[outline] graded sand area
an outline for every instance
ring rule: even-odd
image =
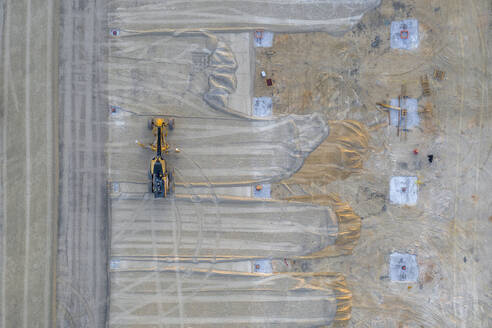
[[[107,320],[108,296],[108,269],[109,225],[106,159],[104,145],[107,138],[107,99],[105,95],[105,47],[107,34],[105,4],[101,1],[82,1],[74,3],[68,0],[60,3],[61,16],[59,58],[59,92],[58,96],[60,112],[59,121],[59,206],[58,223],[56,293],[56,313],[57,327],[104,327]]]
[[[187,267],[177,267],[162,265],[156,271],[128,270],[114,271],[111,277],[112,289],[121,291],[119,297],[112,299],[113,312],[110,327],[139,327],[157,326],[176,327],[189,326],[212,327],[264,327],[265,325],[273,327],[314,327],[325,326],[344,319],[344,306],[348,306],[346,300],[349,296],[343,276],[330,273],[301,273],[265,274],[232,272],[223,270],[219,271],[211,269],[191,269]],[[174,304],[176,297],[180,299],[179,305]],[[175,288],[177,278],[181,289]],[[135,293],[140,294],[137,299]]]
[[[101,51],[106,30],[101,28],[105,18],[104,3],[86,2],[54,1],[45,2],[25,1],[6,1],[1,5],[2,21],[2,132],[1,217],[1,268],[2,274],[0,327],[104,327],[106,321],[107,293],[107,218],[106,165],[104,156],[105,130],[104,99],[99,83],[103,78],[103,60]]]
[[[12,1],[2,4],[2,28],[1,32],[2,48],[1,73],[2,77],[1,118],[1,160],[2,164],[1,183],[1,221],[0,248],[1,290],[0,327],[52,327],[54,323],[54,280],[56,253],[57,188],[56,184],[57,170],[56,164],[57,142],[56,124],[58,114],[56,105],[57,77],[56,63],[58,14],[55,10],[55,1],[40,2],[28,1]]]
[[[111,327],[142,325],[225,327],[262,327],[267,323],[273,326],[308,327],[346,321],[350,318],[351,294],[343,282],[343,293],[333,292],[318,294],[302,279],[293,290],[288,284],[277,285],[289,271],[303,271],[295,265],[295,259],[332,256],[350,253],[360,234],[360,219],[347,204],[335,197],[332,204],[319,206],[293,201],[271,201],[268,192],[259,197],[253,190],[258,183],[267,185],[289,178],[304,165],[305,160],[330,134],[331,124],[319,113],[268,118],[254,117],[252,105],[254,64],[253,31],[237,33],[233,23],[224,22],[219,34],[193,30],[200,26],[192,22],[187,30],[173,32],[159,20],[142,21],[147,29],[131,30],[128,25],[143,13],[133,9],[128,2],[115,3],[109,17],[116,34],[111,40],[108,61],[108,93],[111,109],[107,148],[111,199],[111,252],[110,263],[111,281],[109,323]],[[146,122],[155,115],[175,119],[175,128],[166,136],[171,147],[166,157],[176,181],[175,194],[169,200],[155,199],[148,191],[148,162],[153,153],[134,144],[137,140],[145,144],[152,142],[153,136]],[[261,294],[254,292],[259,284],[251,270],[243,271],[255,258],[285,262],[281,269],[263,271],[261,276],[272,285]],[[208,285],[208,279],[237,279],[244,290],[237,290],[233,282],[220,286]],[[167,12],[166,4],[146,6],[156,17]],[[189,263],[189,271],[163,267],[167,262]],[[210,263],[204,277],[189,274],[204,263]],[[221,271],[221,278],[213,271],[230,262],[233,270]],[[248,293],[257,294],[258,302],[249,300]],[[345,23],[335,28],[327,21],[325,27],[342,30]],[[345,135],[335,131],[344,130],[334,126],[334,135]],[[292,31],[301,28],[293,22]],[[225,306],[219,299],[231,300]],[[330,285],[323,277],[321,284]],[[306,277],[319,273],[307,272]],[[128,288],[122,287],[134,281]]]
[[[363,14],[379,4],[381,0],[309,1],[288,1],[248,0],[244,1],[228,0],[223,1],[211,0],[196,1],[192,0],[176,1],[172,0],[166,1],[144,0],[137,2],[122,0],[111,1],[109,17],[112,24],[124,31],[132,33],[151,32],[172,32],[188,30],[233,31],[244,30],[249,31],[262,28],[274,31],[306,31],[321,30],[336,33],[341,33],[349,29],[360,20]]]
[[[485,35],[489,9],[483,1],[467,6],[460,2],[436,3],[427,1],[387,2],[366,15],[350,32],[338,37],[323,33],[276,33],[272,48],[256,48],[255,55],[254,96],[272,96],[274,115],[322,113],[330,129],[330,135],[305,158],[300,169],[289,172],[289,177],[272,186],[272,198],[333,206],[333,197],[342,205],[345,201],[363,219],[360,238],[351,255],[296,262],[296,267],[306,272],[335,271],[346,275],[352,295],[352,317],[348,324],[355,327],[374,326],[487,326],[489,317],[486,304],[491,303],[487,296],[488,272],[481,278],[477,272],[485,272],[490,260],[485,237],[490,228],[487,200],[482,197],[489,185],[490,117],[488,111],[488,60]],[[402,84],[406,97],[417,99],[419,106],[420,126],[406,130],[389,127],[387,113],[375,106],[377,102],[388,102],[402,93]],[[414,17],[419,20],[420,45],[415,51],[391,50],[389,39],[391,21]],[[417,282],[399,283],[389,280],[389,259],[392,252],[415,254],[419,268]],[[395,205],[390,201],[389,186],[392,176],[416,176],[418,183],[418,201],[416,206]],[[221,97],[217,113],[199,103],[207,89],[206,78],[192,80],[176,100],[187,99],[186,90],[194,90],[193,107],[184,105],[182,111],[218,116],[236,112]],[[179,115],[175,106],[148,106],[146,113]],[[213,143],[203,144],[211,158],[201,157],[195,167],[199,173],[202,159],[212,161],[219,148]],[[274,85],[268,88],[260,74],[264,69]],[[428,75],[430,94],[422,86],[421,77]],[[244,174],[240,164],[226,179]],[[214,172],[211,179],[202,183],[210,188],[219,176]],[[152,91],[139,101],[143,104],[153,101]],[[446,72],[443,80],[434,77],[434,69]],[[199,177],[189,173],[181,175],[191,183]],[[234,94],[234,83],[224,82],[229,94]],[[137,31],[144,37],[157,41],[158,36]],[[134,80],[145,81],[145,75],[135,75]],[[167,37],[170,42],[180,41],[179,37]],[[154,28],[158,29],[159,23],[150,21]],[[197,198],[197,211],[203,206]],[[429,161],[427,155],[433,155],[433,162]],[[202,81],[199,89],[195,81]],[[187,130],[188,122],[181,126]],[[234,81],[228,74],[227,81]]]
[[[236,270],[256,259],[290,260],[343,252],[338,245],[346,242],[351,224],[330,207],[296,202],[253,198],[251,191],[256,183],[268,183],[289,177],[303,166],[305,158],[329,135],[330,125],[317,113],[269,119],[253,118],[250,111],[233,108],[234,92],[250,91],[249,84],[236,83],[236,71],[245,74],[239,81],[249,81],[251,69],[232,69],[247,61],[237,60],[227,42],[238,38],[222,34],[218,37],[201,33],[201,35],[139,35],[112,39],[108,87],[112,110],[109,116],[109,135],[107,149],[110,186],[111,240],[110,266],[111,280],[109,323],[111,327],[125,327],[152,325],[218,327],[261,327],[267,322],[295,327],[306,327],[346,320],[350,317],[350,292],[343,287],[343,296],[332,290],[320,294],[303,279],[296,280],[294,285],[276,282],[285,282],[283,274],[267,270],[257,277],[250,271],[221,271],[192,275],[175,268],[160,268],[165,262],[190,263],[190,270],[195,270],[199,264],[208,263],[212,271],[216,265],[233,262]],[[168,199],[155,199],[148,191],[148,161],[154,153],[138,146],[136,140],[148,145],[154,137],[147,121],[154,116],[174,117],[174,129],[168,131],[167,139],[172,148],[164,157],[172,168],[176,183],[174,195]],[[199,66],[194,60],[200,52],[212,58]],[[222,286],[208,285],[211,279],[232,281]],[[210,99],[211,89],[227,89],[232,94],[213,94]],[[177,46],[171,51],[162,45],[162,39]],[[242,38],[242,49],[250,47],[250,38]],[[153,61],[142,58],[144,53],[152,53]],[[163,85],[175,88],[168,94]],[[130,288],[122,288],[129,281],[134,281]],[[235,196],[238,189],[249,192],[241,192],[242,197]],[[261,301],[250,300],[255,294]],[[222,299],[229,300],[227,307],[222,303]],[[352,221],[360,221],[359,217],[351,217]],[[170,65],[177,60],[180,65]],[[139,263],[134,267],[127,263]]]

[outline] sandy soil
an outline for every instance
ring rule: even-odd
[[[131,33],[150,32],[170,32],[190,30],[199,31],[203,30],[218,31],[223,30],[227,31],[250,30],[261,28],[276,31],[306,31],[321,30],[336,33],[340,33],[347,30],[359,21],[363,14],[379,4],[381,0],[370,0],[362,1],[356,0],[334,1],[289,1],[249,0],[243,1],[229,0],[221,1],[213,0],[197,1],[193,0],[177,1],[166,1],[142,0],[137,3],[125,0],[111,1],[111,9],[109,15],[111,23],[125,32]]]
[[[315,202],[336,191],[363,218],[361,236],[352,256],[308,262],[311,270],[335,270],[346,274],[354,296],[353,316],[349,327],[485,327],[491,324],[489,286],[491,277],[486,268],[490,265],[490,249],[487,245],[487,233],[491,232],[489,202],[485,196],[490,184],[491,120],[488,95],[490,75],[487,68],[490,63],[486,33],[490,8],[485,1],[463,2],[417,1],[396,2],[386,1],[377,10],[369,12],[354,30],[340,38],[321,33],[278,35],[272,48],[257,48],[255,96],[273,96],[274,110],[278,114],[322,111],[328,118],[356,120],[367,127],[370,139],[362,170],[355,174],[339,175],[337,180],[330,183],[321,171],[310,179],[285,181],[274,188],[276,198],[302,197]],[[433,113],[421,113],[421,126],[397,137],[396,128],[388,126],[387,113],[376,108],[376,102],[386,102],[400,94],[403,83],[408,97],[418,98],[420,111],[432,104]],[[391,50],[389,46],[389,22],[410,17],[419,18],[420,46],[416,51]],[[393,250],[417,255],[420,271],[418,284],[390,283],[388,276],[388,257]],[[419,201],[416,207],[389,204],[388,193],[389,178],[397,175],[417,176],[422,183],[419,187]],[[339,155],[327,151],[321,156],[310,155],[317,165],[338,162]],[[431,94],[425,96],[419,79],[428,74]],[[258,73],[264,69],[274,81],[273,87],[267,87]],[[434,69],[445,71],[447,76],[442,82],[433,78]],[[434,160],[431,164],[426,157],[434,154]],[[304,168],[297,173],[302,175]]]
[[[0,250],[1,290],[0,327],[52,327],[54,323],[54,279],[56,260],[56,228],[57,206],[56,166],[57,140],[56,126],[57,118],[56,96],[57,90],[57,71],[56,60],[58,15],[55,11],[55,2],[8,1],[1,4],[1,38],[2,46],[1,57],[2,93],[0,109],[1,133],[1,151],[0,156],[2,167],[0,192],[2,199],[1,203]]]
[[[179,327],[205,313],[212,325],[227,324],[223,313],[213,317],[217,297],[231,296],[223,282],[235,287],[243,305],[218,304],[257,319],[260,327],[272,311],[297,327],[337,323],[352,327],[492,327],[491,266],[492,251],[488,242],[492,230],[489,195],[491,182],[492,120],[489,106],[491,6],[488,0],[384,0],[378,8],[379,1],[290,2],[279,5],[264,1],[151,1],[78,1],[53,0],[44,5],[27,1],[7,1],[1,5],[2,76],[1,147],[0,229],[2,286],[1,291],[1,327],[31,327],[101,327],[140,322],[164,328],[167,312]],[[190,199],[186,206],[165,207],[148,199],[146,176],[148,152],[135,146],[134,139],[146,137],[145,120],[156,115],[177,117],[179,133],[170,138],[173,147],[183,146],[183,152],[171,155],[169,161],[178,168],[178,192]],[[402,94],[419,100],[420,126],[398,134],[396,128],[388,126],[388,113],[374,105]],[[249,118],[247,105],[235,112],[233,107],[211,108],[203,95],[213,89],[228,106],[250,96],[272,96],[274,117],[260,120]],[[419,19],[420,47],[413,52],[390,49],[389,31],[391,20]],[[417,255],[419,277],[416,283],[391,283],[388,273],[389,255],[395,251]],[[400,206],[389,203],[389,179],[396,175],[419,177],[417,206]],[[221,285],[212,294],[196,296],[196,274],[204,271]],[[273,48],[252,48],[254,30],[262,27],[276,32]],[[269,291],[257,297],[273,302],[271,307],[251,301],[248,293],[257,283],[273,282]],[[198,256],[202,250],[221,249],[221,260],[235,252],[244,260],[219,263]],[[253,274],[257,254],[273,257],[273,274]],[[220,48],[220,56],[231,49],[242,49],[240,54],[213,67],[208,57]],[[254,199],[256,184],[272,187],[273,202]],[[189,262],[184,275],[171,264],[156,260],[161,249],[171,262]],[[286,295],[300,306],[284,313],[289,305],[278,301],[277,295]],[[268,88],[258,72],[265,70],[274,85]],[[129,258],[136,252],[152,253],[152,259]],[[303,209],[312,214],[308,225],[302,226]],[[435,68],[446,72],[443,81],[433,78]],[[108,25],[121,33],[108,41]],[[216,246],[201,244],[208,232]],[[428,90],[423,90],[421,78],[428,75]],[[279,225],[283,216],[289,217],[289,226]],[[207,33],[217,33],[221,47]],[[235,232],[229,221],[240,218]],[[253,229],[243,223],[256,218]],[[293,290],[293,272],[300,273]],[[109,113],[110,105],[116,106],[115,115]],[[240,328],[246,323],[231,319]],[[207,208],[204,194],[212,200]]]
[[[466,7],[462,2],[409,1],[404,3],[386,1],[376,10],[369,12],[354,29],[340,38],[324,33],[277,34],[273,48],[256,50],[255,96],[272,96],[274,115],[322,113],[333,127],[333,135],[307,157],[303,167],[291,177],[273,186],[273,198],[335,206],[333,200],[355,220],[360,217],[363,226],[355,224],[351,242],[342,256],[298,261],[296,267],[306,272],[336,271],[346,275],[353,294],[352,318],[347,324],[354,327],[487,326],[490,317],[485,309],[490,300],[488,294],[479,292],[485,290],[490,276],[478,277],[476,273],[484,271],[489,263],[485,237],[490,228],[487,201],[479,197],[487,188],[490,141],[488,105],[487,52],[485,34],[489,9],[482,1]],[[421,113],[421,126],[398,135],[396,129],[388,126],[386,113],[376,108],[376,102],[387,102],[401,93],[403,83],[406,96],[419,99],[420,110],[432,108],[432,112]],[[410,17],[418,18],[420,23],[420,48],[409,52],[389,49],[389,25],[391,21]],[[421,270],[418,282],[408,284],[389,282],[388,261],[392,251],[415,253]],[[388,190],[390,177],[398,175],[419,177],[418,205],[414,207],[392,205],[389,201]],[[183,99],[191,99],[183,109],[185,115],[211,116],[200,98],[206,85],[202,78],[200,88],[182,89],[180,96],[165,97],[179,102]],[[169,112],[155,107],[158,92],[158,87],[148,93],[139,105],[138,114],[152,115],[158,113],[176,115],[174,106]],[[170,68],[168,81],[172,81],[186,70],[190,72],[191,57],[183,56],[182,67]],[[420,80],[426,73],[429,77],[430,94],[424,94]],[[258,73],[264,69],[274,83],[269,89]],[[435,68],[447,72],[443,82],[432,78]],[[156,36],[139,31],[137,35],[157,42]],[[131,79],[137,85],[146,75],[137,75]],[[128,82],[115,77],[115,81],[129,86]],[[227,117],[226,113],[214,113],[214,117]],[[209,147],[211,155],[218,151],[218,147]],[[435,157],[431,164],[427,159],[429,153]]]
[[[58,250],[56,284],[56,310],[58,327],[104,327],[107,317],[109,290],[107,269],[108,263],[109,231],[106,161],[104,147],[107,137],[107,99],[104,94],[106,82],[104,61],[107,30],[105,23],[105,2],[80,2],[75,5],[72,1],[64,1],[60,3],[62,14],[61,21],[59,57],[60,61],[59,76],[60,90],[58,95],[60,108],[59,133],[59,185]]]

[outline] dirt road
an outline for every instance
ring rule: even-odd
[[[53,304],[54,276],[57,205],[56,165],[57,123],[57,68],[56,64],[57,44],[57,26],[58,18],[55,1],[40,2],[25,0],[21,1],[8,1],[2,4],[2,62],[1,66],[2,84],[1,122],[2,126],[1,144],[2,150],[1,197],[1,269],[1,327],[51,327],[54,322]]]
[[[60,114],[59,132],[60,136],[59,151],[60,158],[59,197],[57,285],[57,327],[104,327],[107,318],[108,290],[107,257],[108,243],[108,218],[106,180],[106,168],[104,150],[107,129],[105,124],[108,113],[108,107],[104,95],[105,77],[104,73],[105,19],[105,1],[76,2],[63,1],[60,6],[62,11],[59,54],[60,60],[60,90],[59,94]]]

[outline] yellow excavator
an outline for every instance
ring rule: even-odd
[[[151,180],[149,188],[154,195],[155,198],[165,198],[173,192],[174,188],[174,181],[172,172],[168,167],[163,155],[164,154],[168,154],[169,150],[169,146],[166,141],[167,134],[167,130],[174,130],[174,119],[167,120],[163,118],[154,118],[150,120],[149,119],[148,128],[151,129],[155,137],[154,143],[147,145],[136,141],[137,144],[144,148],[148,148],[155,152],[155,156],[151,160],[149,174]]]

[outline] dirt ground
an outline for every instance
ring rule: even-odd
[[[329,269],[345,273],[353,292],[353,315],[349,327],[485,327],[492,324],[492,318],[489,313],[490,295],[490,249],[487,245],[487,233],[491,232],[490,201],[486,195],[490,182],[491,122],[488,91],[490,78],[487,36],[490,5],[485,1],[462,3],[458,1],[384,1],[378,9],[367,13],[352,31],[341,37],[334,37],[324,33],[276,34],[273,48],[256,48],[256,67],[255,96],[269,96],[273,98],[273,111],[278,115],[321,111],[330,119],[358,121],[368,130],[367,154],[359,156],[355,171],[351,159],[346,159],[344,165],[330,166],[332,162],[342,163],[342,153],[329,148],[318,148],[305,162],[330,167],[322,172],[336,171],[338,175],[317,174],[305,166],[291,178],[273,187],[275,199],[304,199],[318,203],[331,193],[338,193],[362,218],[361,237],[351,256],[311,261],[308,265],[313,271]],[[420,126],[398,136],[396,127],[389,127],[387,113],[377,108],[376,102],[387,102],[401,93],[403,84],[406,89],[406,96],[418,99],[421,119]],[[416,51],[391,50],[389,39],[389,21],[416,17],[419,21],[420,45]],[[393,251],[406,252],[417,255],[420,272],[418,283],[400,284],[390,282],[388,275],[388,256]],[[418,192],[419,201],[415,207],[393,205],[388,202],[389,178],[399,175],[417,176],[421,183]],[[428,75],[431,93],[425,96],[419,78]],[[260,74],[263,69],[274,82],[269,88]],[[443,81],[433,78],[435,68],[446,73]],[[433,112],[423,112],[427,104],[431,104]],[[346,136],[353,139],[359,134],[346,132]],[[432,154],[434,160],[430,163],[427,156]]]
[[[110,177],[123,190],[113,195],[113,224],[118,230],[126,225],[140,225],[140,206],[129,206],[130,197],[137,197],[145,189],[138,186],[139,167],[143,167],[141,151],[127,149],[125,145],[133,138],[143,138],[143,119],[159,113],[176,116],[183,130],[170,137],[175,146],[182,142],[183,155],[170,155],[181,180],[176,192],[193,195],[197,210],[208,214],[202,193],[214,195],[216,186],[228,185],[243,189],[241,202],[248,201],[247,190],[259,182],[272,183],[272,197],[277,201],[302,202],[324,206],[336,214],[339,232],[335,247],[298,257],[281,270],[309,272],[337,272],[345,275],[351,295],[349,316],[340,321],[351,327],[487,327],[490,323],[488,291],[490,275],[486,270],[490,256],[486,237],[490,227],[489,201],[484,197],[490,178],[490,113],[488,107],[488,46],[486,37],[490,9],[485,1],[472,3],[423,1],[386,2],[370,11],[347,34],[335,36],[322,32],[298,33],[275,33],[273,48],[255,48],[252,97],[271,96],[273,101],[273,119],[293,121],[295,129],[277,130],[266,121],[260,124],[229,115],[235,110],[225,107],[218,111],[209,109],[201,97],[207,90],[207,66],[194,61],[200,53],[214,53],[210,36],[196,34],[190,37],[149,34],[144,31],[121,30],[125,37],[114,41],[109,78],[110,100],[123,109],[111,119]],[[152,221],[151,237],[140,237],[141,233],[127,228],[113,236],[112,252],[120,265],[136,255],[141,261],[139,265],[155,271],[157,254],[180,257],[182,247],[171,221],[161,221],[157,215]],[[308,153],[301,166],[291,166],[284,150],[291,154],[308,140],[292,138],[298,130],[296,115],[307,117],[315,113],[322,116],[330,130],[329,136]],[[406,97],[418,99],[420,122],[418,127],[404,131],[388,125],[388,114],[375,103],[386,103],[403,93]],[[420,44],[417,50],[407,51],[390,49],[390,22],[408,18],[418,18]],[[389,258],[392,251],[416,255],[420,276],[416,283],[393,283],[388,276]],[[414,176],[418,178],[418,201],[416,206],[399,206],[389,202],[389,182],[392,176]],[[197,230],[199,242],[190,245],[198,255],[210,241],[199,224],[177,229],[188,238]],[[227,241],[229,257],[249,238],[241,229],[229,237],[221,233],[216,242]],[[262,151],[248,150],[254,160],[239,156],[236,149],[245,149],[238,140],[249,140],[255,145],[262,137],[261,132],[266,130]],[[110,322],[116,326],[136,308],[126,307],[111,309]],[[131,272],[131,267],[112,269],[112,281],[117,281]],[[113,21],[120,24],[129,14],[126,8],[114,11]],[[139,281],[144,284],[162,284],[157,276],[146,275]],[[218,212],[229,213],[219,196],[212,196]],[[128,295],[114,288],[111,293],[116,305]],[[226,89],[231,93],[237,92],[234,78],[228,75]],[[279,139],[285,140],[282,151],[269,152]],[[274,84],[269,88],[259,71],[265,71]],[[421,78],[427,74],[430,92],[423,89]],[[442,80],[434,78],[434,69],[446,72]],[[158,42],[164,38],[174,51],[167,50]],[[248,217],[255,217],[250,206],[241,212]],[[159,60],[146,61],[142,54],[151,55]],[[154,250],[143,258],[138,250]],[[170,241],[166,251],[155,251]],[[131,73],[126,62],[135,61]],[[222,188],[219,192],[227,194],[232,189]],[[150,299],[146,306],[159,306]],[[248,125],[250,134],[240,130]],[[151,21],[153,28],[163,27]],[[207,224],[210,213],[202,219]],[[168,94],[166,84],[174,91]],[[320,127],[312,124],[312,132]],[[148,202],[144,197],[137,204]]]
[[[0,327],[52,327],[54,322],[55,284],[53,278],[56,268],[57,178],[57,111],[56,106],[57,82],[57,24],[59,16],[55,10],[56,6],[54,0],[43,3],[20,1],[6,3],[2,1],[0,5],[1,74],[2,80],[0,113],[1,131],[0,161],[2,165],[0,176],[0,221],[0,270],[1,274],[0,295]]]
[[[30,0],[1,2],[0,6],[2,94],[0,112],[1,123],[0,226],[0,327],[266,327],[308,327],[331,326],[391,328],[416,327],[492,327],[491,232],[492,119],[490,105],[492,6],[489,0],[392,0],[260,1],[50,0],[45,6]],[[177,127],[169,136],[171,151],[165,155],[176,176],[175,196],[156,201],[148,190],[147,170],[151,152],[136,145],[135,140],[150,142],[147,120],[153,116],[175,117]],[[405,130],[389,125],[388,113],[379,104],[401,95],[418,100],[419,126]],[[390,49],[390,22],[410,18],[419,19],[419,48],[410,51]],[[390,281],[389,262],[392,252],[414,254],[419,268],[417,282],[406,283]],[[390,179],[395,176],[417,177],[417,205],[394,205],[389,198]],[[251,97],[272,96],[272,117],[254,117]],[[255,30],[275,31],[272,47],[254,48]],[[274,84],[268,87],[259,72],[264,71]],[[445,73],[442,79],[434,76],[435,69]]]

